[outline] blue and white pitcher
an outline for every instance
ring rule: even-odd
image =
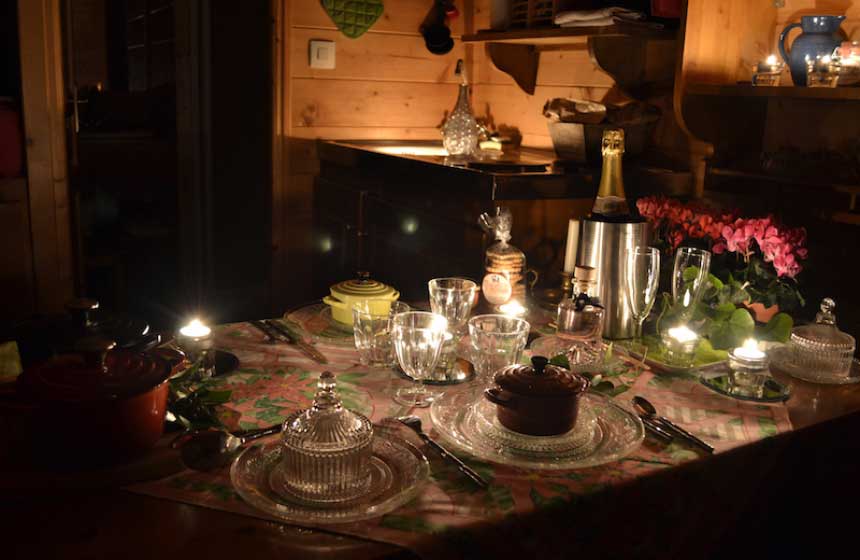
[[[798,86],[805,86],[807,68],[806,61],[807,57],[813,60],[818,56],[829,55],[840,45],[842,40],[838,33],[839,27],[846,16],[820,15],[802,16],[800,23],[790,23],[780,34],[778,45],[781,56],[789,67],[794,84]],[[786,51],[785,42],[789,31],[799,26],[803,32],[793,41],[790,52]]]

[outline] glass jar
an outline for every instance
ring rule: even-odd
[[[790,344],[793,362],[796,367],[816,372],[817,376],[837,378],[849,376],[855,349],[855,339],[850,335],[839,330],[836,325],[835,302],[829,298],[825,298],[822,302],[814,324],[800,326],[793,329],[790,338]]]
[[[373,426],[367,417],[344,408],[335,391],[335,376],[330,372],[323,372],[320,376],[313,404],[309,409],[293,413],[285,421],[283,429],[283,442],[285,449],[283,460],[285,491],[295,497],[308,502],[327,503],[343,502],[359,497],[368,490],[371,480],[371,465]]]

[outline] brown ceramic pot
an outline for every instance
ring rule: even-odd
[[[154,446],[163,433],[168,393],[168,380],[173,370],[171,362],[158,352],[135,352],[113,349],[116,343],[104,339],[83,339],[79,346],[80,354],[62,355],[26,370],[17,380],[15,405],[11,410],[16,413],[16,432],[31,442],[30,450],[37,458],[47,458],[60,464],[110,461],[141,454]]]
[[[588,389],[590,383],[586,378],[560,367],[548,364],[548,360],[543,357],[532,357],[532,366],[520,365],[508,366],[495,374],[494,381],[495,385],[485,391],[485,397],[491,402],[497,405],[497,418],[502,425],[515,432],[536,436],[546,436],[557,435],[568,432],[574,427],[578,413],[580,396]]]

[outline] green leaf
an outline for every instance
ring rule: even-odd
[[[718,305],[713,311],[714,314],[713,319],[716,321],[725,321],[729,319],[735,311],[736,307],[734,303],[729,302]]]
[[[699,268],[695,266],[689,266],[683,270],[682,277],[684,282],[690,282],[695,281],[699,274]]]
[[[718,350],[714,348],[710,341],[706,338],[702,338],[696,348],[694,362],[696,364],[704,364],[718,362],[727,359],[728,353],[724,350]]]
[[[215,391],[206,389],[200,397],[202,403],[210,405],[223,404],[229,402],[232,392],[233,391],[227,390]]]
[[[560,354],[551,358],[549,362],[550,364],[568,369],[570,368],[569,360],[565,354]]]
[[[743,308],[736,308],[727,321],[717,322],[716,321],[711,324],[709,336],[713,348],[722,349],[734,348],[742,344],[744,340],[751,337],[754,333],[755,325],[753,318],[747,310]]]
[[[761,338],[765,340],[780,342],[788,342],[793,324],[792,318],[787,313],[776,313],[770,320],[761,330]]]

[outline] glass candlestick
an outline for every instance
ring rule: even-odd
[[[662,336],[662,340],[666,350],[667,363],[675,366],[684,367],[689,367],[692,365],[699,338],[697,334],[686,326],[682,325],[668,329]]]
[[[186,355],[191,365],[199,365],[197,377],[204,378],[212,377],[215,373],[213,356],[214,340],[211,329],[198,319],[193,319],[189,324],[181,328],[176,337],[177,344]]]
[[[757,399],[761,399],[764,395],[765,383],[770,377],[768,367],[767,354],[759,349],[757,341],[749,338],[742,347],[737,347],[729,353],[729,367],[731,371],[729,381],[731,393],[739,396]]]
[[[781,75],[784,67],[783,63],[779,62],[775,55],[769,55],[767,59],[758,63],[753,69],[752,84],[755,86],[778,86],[780,83]]]
[[[807,56],[806,60],[807,66],[807,87],[828,87],[832,88],[837,86],[840,74],[841,60],[838,55],[820,55],[813,58]]]

